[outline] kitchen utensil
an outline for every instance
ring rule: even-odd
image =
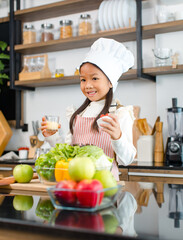
[[[112,14],[113,5],[113,1],[110,0],[108,6],[107,13],[108,11],[108,19],[109,29],[114,29],[115,28],[113,20],[113,14],[112,16],[113,12]]]
[[[117,17],[118,5],[119,0],[113,0],[112,3],[113,1],[112,16],[115,30],[116,29],[117,29],[121,26],[119,26]]]
[[[162,131],[163,127],[163,122],[156,122],[156,131],[155,140],[154,155],[154,161],[157,162],[164,162],[164,152],[163,137]]]
[[[149,128],[149,126],[147,122],[146,118],[142,119],[138,119],[137,121],[137,125],[139,129],[143,135],[150,135],[151,131]]]
[[[108,9],[109,1],[105,1],[104,9],[103,14],[103,21],[105,29],[105,30],[109,30],[110,29],[108,21]]]
[[[45,141],[40,141],[38,138],[38,136],[30,136],[30,146],[29,151],[28,158],[34,158],[36,151],[36,149],[41,147],[44,142]]]
[[[177,107],[177,98],[172,98],[172,108],[168,108],[167,111],[168,130],[169,136],[167,140],[166,148],[165,153],[166,162],[169,166],[169,164],[178,165],[182,165],[183,159],[183,108],[181,107]]]
[[[14,176],[9,176],[11,177],[6,177],[0,180],[0,186],[8,185],[11,184],[15,183],[15,179]],[[34,172],[32,180],[33,179],[38,179],[38,176],[36,172],[35,174]]]
[[[172,49],[166,48],[155,48],[157,49],[152,49],[153,52],[155,57],[155,65],[158,66],[166,66],[171,65],[171,59],[172,53]]]
[[[123,18],[124,26],[127,27],[135,27],[136,17],[136,1],[134,0],[124,0],[123,5]]]
[[[152,192],[152,189],[144,189],[140,195],[138,200],[138,204],[141,206],[146,206],[147,208],[148,205],[150,193]]]
[[[160,116],[158,116],[156,120],[152,130],[151,135],[154,135],[156,128],[156,123],[160,121]]]

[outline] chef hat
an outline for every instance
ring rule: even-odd
[[[132,53],[128,50],[126,48],[123,44],[111,39],[100,38],[94,42],[90,49],[90,50],[81,65],[84,63],[88,62],[97,65],[105,74],[113,85],[113,92],[115,91],[118,84],[118,81],[120,77],[123,73],[128,71],[134,64],[134,58]]]

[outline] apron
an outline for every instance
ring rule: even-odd
[[[93,131],[92,130],[92,125],[95,119],[94,117],[82,117],[78,115],[77,115],[75,120],[74,131],[72,141],[73,146],[75,144],[77,144],[82,145],[91,144],[99,147],[103,149],[104,153],[111,158],[114,158],[114,153],[111,142],[110,137],[110,135],[104,132],[99,129],[99,132]],[[111,171],[116,180],[119,181],[119,174],[117,165],[115,161],[114,159],[112,167],[112,171]]]

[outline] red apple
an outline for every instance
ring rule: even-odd
[[[102,201],[104,194],[103,192],[98,193],[98,192],[96,191],[104,189],[100,181],[95,179],[87,180],[89,179],[84,179],[77,184],[76,188],[77,192],[76,191],[77,198],[81,207],[96,207],[97,204],[100,205]]]
[[[67,227],[71,227],[73,228],[80,229],[93,230],[97,232],[104,232],[104,224],[102,216],[98,213],[79,212],[75,211],[60,211],[56,218],[55,222],[55,226],[56,225]]]
[[[61,204],[68,205],[73,205],[76,201],[76,194],[75,190],[77,183],[75,181],[71,180],[64,180],[59,182],[58,182],[56,186],[56,188],[58,188],[59,189],[54,192],[54,193],[57,199]],[[69,191],[67,190],[72,190],[72,189],[75,191]]]

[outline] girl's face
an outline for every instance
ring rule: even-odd
[[[110,88],[112,88],[112,85],[108,79],[105,75],[101,70],[90,63],[85,63],[80,69],[80,86],[81,90],[86,97],[91,101],[98,101],[104,99],[105,99],[106,96]]]

